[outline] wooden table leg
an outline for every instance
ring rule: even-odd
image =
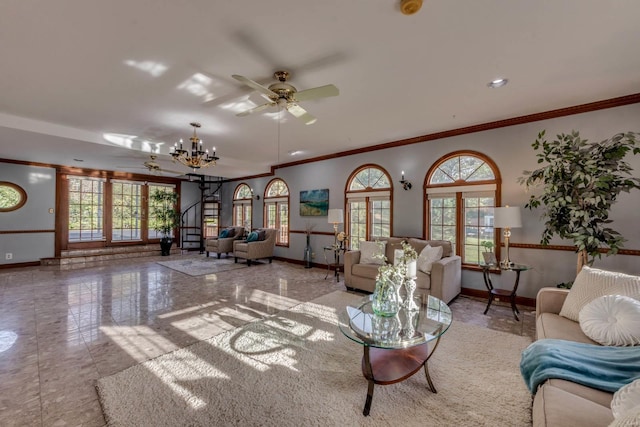
[[[363,412],[364,417],[369,415],[372,401],[375,383],[374,383],[369,351],[370,347],[366,345],[364,347],[364,358],[365,378],[368,378],[368,387],[366,400]]]

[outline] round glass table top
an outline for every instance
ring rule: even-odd
[[[422,344],[437,338],[446,332],[452,321],[451,311],[447,304],[431,295],[421,298],[417,296],[414,300],[420,309],[412,311],[403,308],[394,316],[387,317],[376,315],[373,311],[371,304],[373,295],[364,298],[355,305],[347,307],[339,313],[339,326],[342,333],[350,339],[360,344],[373,347],[392,349],[406,348]]]

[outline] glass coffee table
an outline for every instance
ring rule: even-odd
[[[401,309],[396,316],[386,317],[375,315],[371,306],[372,296],[367,296],[353,306],[347,306],[339,315],[339,328],[346,337],[363,346],[364,352],[362,363],[363,376],[368,380],[368,390],[363,415],[369,415],[375,384],[386,385],[403,381],[424,367],[427,382],[432,392],[437,393],[429,374],[427,362],[437,348],[440,338],[448,329],[452,321],[451,311],[447,304],[431,295],[414,298],[419,309],[413,311]],[[429,349],[429,343],[433,341],[432,349]]]

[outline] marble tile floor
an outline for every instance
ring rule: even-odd
[[[246,268],[197,277],[191,277],[155,263],[168,258],[152,257],[114,261],[67,269],[59,267],[33,267],[0,270],[0,426],[104,426],[105,422],[95,389],[95,381],[144,361],[318,297],[338,289],[344,290],[344,283],[324,279],[326,271],[322,269],[305,269],[301,266],[276,261]],[[533,337],[535,326],[533,308],[521,307],[521,321],[515,321],[508,305],[495,302],[487,315],[482,315],[487,301],[461,296],[451,303],[454,319],[506,332]],[[170,260],[198,254],[172,255]]]

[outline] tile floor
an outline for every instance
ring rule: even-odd
[[[94,385],[96,380],[159,355],[190,344],[344,287],[344,283],[324,279],[326,271],[277,262],[193,278],[155,263],[168,258],[153,257],[109,262],[65,270],[58,267],[34,267],[0,270],[0,426],[105,426]],[[520,335],[534,336],[533,308],[521,307],[521,321],[515,321],[509,307],[500,303],[494,304],[486,317],[483,313],[486,301],[461,296],[451,304],[454,319]],[[199,255],[172,255],[171,259]]]

